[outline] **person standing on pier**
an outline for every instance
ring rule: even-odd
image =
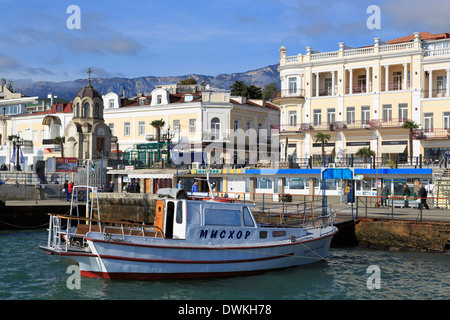
[[[411,192],[408,186],[407,185],[406,183],[404,186],[403,192],[404,200],[405,200],[404,205],[405,208],[409,208],[409,205],[408,198],[411,194]]]
[[[389,189],[385,184],[381,192],[381,206],[383,207],[384,205],[388,206],[388,202],[387,200],[390,193]]]
[[[427,191],[426,190],[421,183],[419,186],[418,196],[421,200],[419,204],[419,209],[422,209],[424,206],[428,211],[429,209],[429,207],[426,202],[427,195]]]
[[[63,188],[63,189],[66,194],[66,200],[68,201],[70,200],[69,196],[70,198],[68,190],[68,180],[65,180],[65,182]]]
[[[68,184],[68,190],[67,188],[69,196],[68,197],[67,201],[69,201],[71,195],[73,190],[73,184],[70,180]]]

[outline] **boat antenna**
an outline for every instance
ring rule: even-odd
[[[207,181],[210,193],[211,193],[211,199],[214,200],[214,195],[213,191],[211,187],[210,181],[209,177],[210,179],[210,174],[211,173],[207,172]]]

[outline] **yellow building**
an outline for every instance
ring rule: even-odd
[[[386,164],[389,160],[401,163],[409,162],[410,131],[402,127],[406,121],[413,121],[420,127],[413,130],[412,148],[413,152],[413,163],[425,159],[441,159],[450,149],[449,131],[450,125],[450,34],[432,34],[424,32],[385,42],[375,37],[373,44],[360,48],[347,48],[344,43],[339,43],[339,51],[318,53],[308,47],[305,55],[288,56],[286,47],[280,48],[280,64],[281,92],[273,102],[281,106],[280,137],[282,150],[281,157],[286,156],[300,164],[306,163],[310,157],[316,161],[321,158],[322,146],[315,137],[318,132],[331,135],[325,146],[325,152],[331,160],[337,163],[347,164],[351,161],[363,161],[354,155],[361,147],[368,147],[373,151],[381,163]]]
[[[152,121],[162,119],[165,124],[161,129],[161,133],[165,138],[170,137],[175,151],[205,153],[204,159],[200,158],[200,162],[204,161],[209,164],[231,164],[235,152],[238,152],[240,163],[254,164],[259,161],[264,150],[270,153],[270,129],[280,124],[279,107],[269,102],[254,100],[231,96],[230,92],[182,86],[173,85],[157,87],[147,96],[142,94],[132,99],[112,93],[103,94],[99,101],[103,100],[103,121],[109,128],[114,139],[111,143],[111,155],[104,153],[104,157],[116,158],[116,151],[136,148],[136,145],[156,142],[156,129],[151,126]],[[82,111],[74,99],[74,103],[56,104],[49,110],[41,112],[12,115],[0,118],[0,138],[18,134],[23,140],[22,149],[24,158],[23,171],[29,171],[31,164],[35,165],[38,160],[61,156],[60,146],[53,141],[55,137],[64,136],[76,114]],[[0,163],[10,164],[13,151],[12,143],[4,138],[0,140]],[[67,139],[64,147],[65,155],[81,154],[78,150],[74,153],[77,144]],[[266,130],[268,137],[263,139],[264,135],[259,135],[260,130]],[[86,129],[89,134],[91,128],[87,124]],[[258,149],[257,145],[261,145],[265,148]]]

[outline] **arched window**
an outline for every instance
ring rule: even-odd
[[[94,107],[94,118],[99,118],[99,105],[97,102]]]
[[[219,139],[220,131],[220,119],[216,117],[211,120],[211,140],[214,140]]]
[[[81,114],[80,103],[77,103],[76,108],[76,112],[75,117],[81,117]]]
[[[83,116],[86,117],[90,117],[90,105],[87,101],[84,105]]]

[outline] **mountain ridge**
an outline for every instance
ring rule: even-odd
[[[280,88],[280,82],[279,73],[277,69],[278,65],[271,65],[261,68],[240,73],[221,74],[214,76],[209,75],[191,74],[176,76],[145,76],[133,78],[118,77],[102,78],[91,78],[92,85],[103,95],[109,92],[114,92],[122,96],[124,87],[126,92],[126,97],[132,97],[137,95],[141,92],[148,95],[157,85],[169,84],[173,84],[188,78],[194,78],[199,84],[204,80],[212,87],[223,89],[230,89],[230,87],[236,80],[241,81],[249,85],[254,85],[262,88],[267,84],[275,82]],[[45,99],[50,92],[62,99],[72,101],[78,91],[87,84],[87,79],[77,79],[63,82],[43,81],[34,82],[29,85],[22,88],[22,93],[28,96],[38,96]]]

